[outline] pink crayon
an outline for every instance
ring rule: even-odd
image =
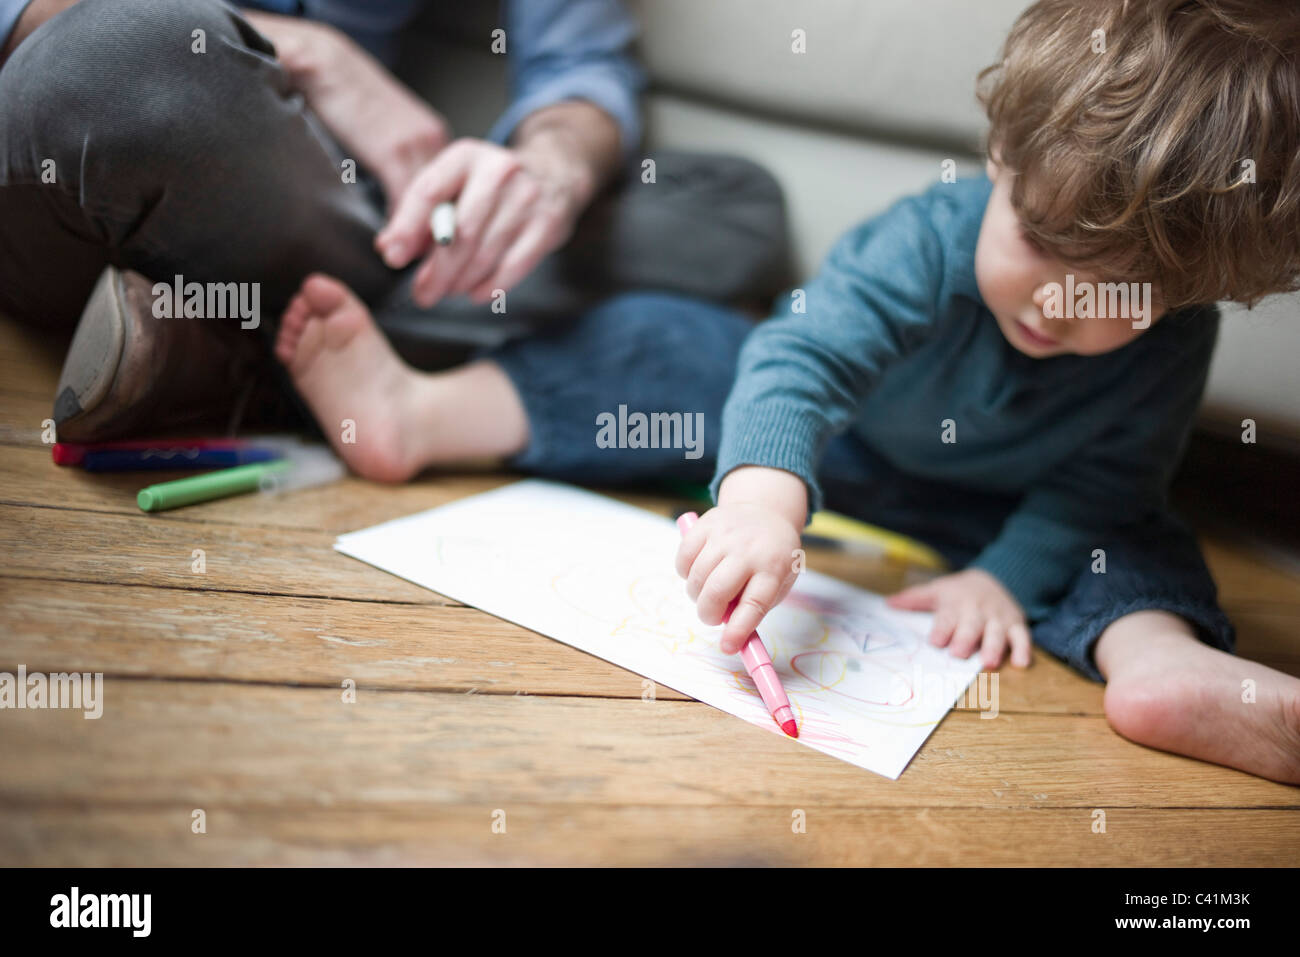
[[[748,674],[755,683],[762,700],[778,726],[788,735],[795,738],[799,736],[798,728],[787,695],[772,663],[768,652],[756,630],[750,635],[741,648],[740,655]],[[698,519],[698,515],[692,511],[679,516],[676,523],[683,536],[691,529]],[[728,622],[739,599],[739,595],[732,600],[723,616],[723,621]]]

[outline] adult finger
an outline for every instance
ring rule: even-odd
[[[427,308],[454,292],[468,266],[479,254],[483,240],[511,179],[521,167],[514,153],[499,150],[482,154],[470,172],[456,206],[456,237],[450,245],[439,248],[436,252],[437,262],[427,264],[428,276],[423,283],[417,274],[415,285],[417,302]]]
[[[476,157],[456,204],[456,244],[465,238],[476,246],[482,241],[505,189],[507,182],[523,168],[517,155],[510,150],[493,149],[480,152]]]
[[[470,300],[477,302],[487,301],[498,290],[509,290],[532,271],[545,255],[557,245],[553,225],[543,220],[534,220],[522,232],[511,247],[502,257],[498,269],[470,292]]]
[[[461,140],[441,151],[413,180],[400,199],[387,224],[375,238],[375,247],[391,268],[402,268],[412,262],[433,243],[429,223],[433,209],[438,203],[454,199],[460,192],[472,168],[474,150],[472,145]]]
[[[450,295],[470,292],[497,269],[501,259],[526,227],[539,194],[539,188],[534,180],[524,177],[515,177],[506,183],[501,198],[474,254],[456,276],[449,290]]]

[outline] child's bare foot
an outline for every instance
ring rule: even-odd
[[[337,452],[358,475],[380,481],[401,482],[413,476],[419,467],[412,457],[409,430],[402,427],[411,417],[409,409],[417,374],[403,364],[374,323],[366,307],[339,282],[323,275],[312,275],[304,283],[283,316],[275,348],[276,355],[288,369],[297,388]]]
[[[1108,681],[1103,705],[1109,722],[1118,732],[1129,739],[1148,746],[1217,763],[1288,784],[1300,784],[1300,679],[1212,648],[1200,642],[1184,619],[1162,611],[1142,611],[1120,618],[1105,630],[1096,648],[1096,661]]]
[[[478,361],[445,373],[423,374],[407,366],[395,353],[374,322],[366,306],[336,279],[319,274],[308,277],[282,317],[275,351],[334,448],[354,472],[366,478],[387,482],[404,482],[430,464],[512,454],[527,445],[527,415],[511,382],[494,362]]]

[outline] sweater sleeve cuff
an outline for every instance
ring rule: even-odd
[[[1078,574],[1087,567],[1090,553],[1073,541],[1062,542],[1059,527],[1049,522],[1022,523],[1009,534],[1005,533],[989,544],[968,566],[981,569],[994,576],[1008,590],[1021,606],[1028,620],[1033,621],[1044,617]],[[1030,528],[1030,524],[1041,524],[1041,529]]]
[[[822,509],[822,492],[817,480],[815,470],[825,443],[824,431],[825,425],[821,418],[783,404],[772,403],[747,406],[743,421],[725,421],[731,417],[724,415],[721,444],[715,475],[710,486],[711,498],[716,505],[720,485],[725,476],[738,467],[750,465],[781,469],[802,478],[807,488],[809,509],[805,525],[813,513]]]

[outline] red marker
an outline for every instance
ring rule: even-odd
[[[779,727],[790,737],[798,738],[798,729],[787,695],[772,663],[768,652],[756,630],[746,640],[741,649],[740,655],[749,675],[754,682],[765,705]],[[699,518],[693,511],[678,516],[677,524],[684,536]],[[723,617],[724,622],[728,621],[739,599],[738,595],[729,605]]]

